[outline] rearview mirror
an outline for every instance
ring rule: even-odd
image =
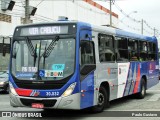
[[[12,54],[12,58],[16,58],[17,53],[19,49],[19,42],[17,40],[16,43],[14,43]],[[17,45],[17,43],[18,43],[18,44]]]

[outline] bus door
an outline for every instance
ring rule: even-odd
[[[81,89],[81,106],[80,104],[81,109],[88,107],[93,106],[94,102],[94,71],[96,67],[95,62],[95,58],[94,45],[93,41],[90,41],[92,40],[85,38],[87,39],[83,38],[83,40],[81,37],[80,44],[80,73]],[[87,31],[81,31],[80,36],[87,36],[88,32],[91,32],[86,30]],[[86,35],[83,34],[85,33]]]

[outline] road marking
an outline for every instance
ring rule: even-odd
[[[149,97],[151,98],[146,101],[158,101],[160,98],[160,94],[155,94],[151,97]]]

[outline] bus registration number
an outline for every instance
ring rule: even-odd
[[[46,92],[46,96],[59,96],[59,92]]]

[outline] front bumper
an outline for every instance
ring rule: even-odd
[[[44,104],[44,110],[45,108],[54,109],[75,109],[79,110],[80,108],[80,93],[77,93],[66,97],[50,98],[40,98],[30,97],[16,96],[11,93],[10,94],[10,102],[11,106],[16,107],[31,107],[31,104],[34,103],[40,103]]]

